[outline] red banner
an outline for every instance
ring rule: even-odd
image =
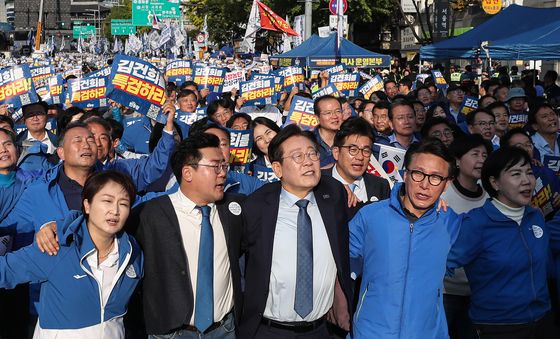
[[[275,13],[268,7],[259,1],[257,1],[258,6],[260,15],[261,28],[264,29],[283,32],[291,36],[299,36],[290,26],[287,22]]]

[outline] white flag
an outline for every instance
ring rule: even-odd
[[[252,6],[245,33],[244,38],[241,44],[241,48],[243,52],[250,53],[255,53],[255,45],[256,35],[260,27],[260,17],[258,7],[256,0],[254,0]]]

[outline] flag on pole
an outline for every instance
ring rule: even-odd
[[[257,0],[253,0],[253,2],[249,18],[246,27],[244,38],[241,44],[241,48],[244,52],[249,53],[255,53],[255,47],[256,35],[260,28],[260,19],[258,7]]]
[[[283,41],[282,52],[285,53],[291,50],[291,39],[289,38],[287,33],[284,33],[282,37]],[[288,16],[286,16],[286,22],[289,26]]]
[[[262,29],[284,32],[290,36],[296,36],[298,35],[290,26],[287,22],[275,13],[267,6],[259,1],[256,1],[259,10],[260,18],[260,25]]]
[[[63,50],[65,46],[65,41],[64,36],[62,36],[61,43],[59,51],[63,51]]]

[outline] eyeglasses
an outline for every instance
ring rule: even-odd
[[[302,152],[296,152],[289,156],[285,157],[281,159],[291,158],[295,163],[300,164],[304,162],[305,161],[305,157],[309,158],[312,161],[318,161],[320,156],[319,157],[319,152],[315,150],[313,150],[306,153]]]
[[[348,148],[348,151],[350,155],[354,156],[358,155],[359,151],[361,151],[362,155],[369,158],[370,157],[372,153],[372,149],[369,147],[365,147],[361,148],[355,145],[345,145],[343,146],[338,146],[341,148]]]
[[[339,109],[338,110],[330,111],[321,112],[320,115],[325,116],[323,117],[329,118],[333,115],[343,116],[343,111]]]
[[[452,130],[448,129],[444,129],[443,131],[435,131],[429,135],[432,137],[439,138],[441,138],[442,136],[449,137],[454,136]]]
[[[225,162],[221,162],[223,163],[213,165],[209,164],[200,164],[202,163],[194,164],[188,164],[191,166],[198,166],[209,167],[214,168],[214,170],[216,174],[220,174],[223,170],[223,172],[227,172],[229,167],[229,163]]]
[[[413,181],[417,182],[421,182],[427,177],[428,177],[428,181],[432,186],[436,186],[440,185],[443,181],[448,179],[448,177],[443,177],[439,175],[435,174],[427,174],[421,171],[417,170],[407,170],[407,172],[411,174],[410,175]]]
[[[481,127],[493,126],[495,125],[495,121],[480,121],[476,123],[473,124],[476,125],[477,125]]]

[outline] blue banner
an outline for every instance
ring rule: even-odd
[[[46,66],[30,67],[31,76],[34,84],[36,88],[40,87],[45,85],[45,80],[55,75],[55,70],[53,65],[48,65]]]
[[[257,79],[267,78],[270,77],[274,77],[274,82],[275,84],[274,89],[276,97],[276,102],[278,102],[279,101],[282,94],[281,91],[283,90],[284,84],[284,77],[282,76],[277,75],[273,74],[269,74],[253,73],[251,77],[252,80]]]
[[[551,170],[558,176],[560,176],[560,156],[558,156],[544,155],[543,161],[543,165]]]
[[[107,91],[106,97],[149,117],[149,118],[165,124],[167,120],[166,115],[162,113],[162,107],[166,100],[165,91],[165,81],[163,76],[155,66],[141,59],[120,54],[115,57],[112,65],[111,74],[108,80]]]
[[[384,83],[382,78],[378,75],[376,75],[376,76],[369,80],[358,89],[358,93],[359,92],[363,94],[365,99],[369,100],[372,94],[377,91],[382,90],[383,90],[384,86]]]
[[[284,77],[283,89],[288,92],[291,91],[291,87],[297,86],[301,90],[303,89],[304,81],[305,80],[303,68],[294,66],[290,66],[292,67],[287,67],[279,69],[275,74]]]
[[[99,77],[103,76],[108,77],[111,73],[111,67],[107,67],[109,66],[105,67],[104,67],[96,71],[86,74],[85,76],[89,78],[90,77]]]
[[[340,95],[340,94],[337,87],[333,84],[330,84],[327,86],[319,89],[312,93],[312,96],[313,100],[314,100],[326,95],[331,95],[337,97],[341,96]]]
[[[230,154],[229,163],[234,166],[244,165],[248,163],[251,156],[251,152],[253,144],[253,136],[252,130],[229,130],[230,134]]]
[[[468,96],[464,96],[464,97],[461,108],[460,107],[460,112],[466,115],[467,115],[478,108],[478,99],[475,97]]]
[[[267,77],[243,82],[240,83],[240,96],[246,100],[244,105],[257,105],[274,104],[278,101],[274,89],[275,85],[274,81],[275,81],[274,77]]]
[[[357,95],[359,85],[360,81],[360,73],[336,73],[329,75],[329,83],[334,84],[338,90],[338,91],[348,97],[352,97]]]
[[[314,114],[314,110],[313,106],[314,100],[298,96],[294,96],[293,98],[287,118],[282,128],[290,124],[295,124],[305,130],[314,130],[319,123],[317,116]]]
[[[253,169],[252,176],[257,177],[259,180],[267,182],[275,182],[279,180],[279,179],[275,174],[272,169],[266,166],[261,165],[257,164],[253,164]]]
[[[440,71],[436,70],[432,70],[432,75],[434,79],[436,87],[441,90],[445,90],[448,86],[445,79]]]
[[[211,67],[207,66],[194,66],[194,80],[197,84],[199,90],[206,88],[211,92],[218,93],[222,93],[222,87],[224,83],[226,70],[222,68]]]
[[[87,108],[91,108],[106,107],[108,103],[106,96],[107,77],[88,77],[86,78],[71,79],[68,83],[68,88],[69,98],[72,105],[82,109]]]
[[[187,60],[173,60],[166,65],[164,74],[168,81],[173,82],[178,86],[187,81],[193,80],[193,71],[192,62]]]
[[[35,87],[32,81],[29,66],[25,64],[14,66],[0,70],[0,104],[6,104],[15,110],[25,105],[38,102],[39,98],[35,90]]]

